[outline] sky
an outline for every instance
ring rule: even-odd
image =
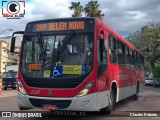
[[[144,26],[150,22],[159,23],[160,23],[160,0],[98,0],[99,4],[100,4],[100,8],[105,16],[103,20],[105,23],[124,37],[128,36],[129,34],[133,33],[137,30],[141,29]],[[25,27],[28,22],[37,20],[46,19],[58,18],[65,17],[71,17],[71,16],[73,12],[67,8],[69,7],[71,2],[78,2],[78,0],[25,0],[26,2],[25,10],[26,12],[25,16],[19,20],[15,20],[7,19],[2,16],[2,4],[0,4],[0,37],[7,36],[11,35],[13,31],[24,31]],[[79,0],[83,6],[91,0]],[[6,29],[14,29],[11,32],[6,30],[6,31],[1,34],[1,32]],[[8,3],[12,0],[7,0]]]

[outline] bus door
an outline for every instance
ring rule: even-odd
[[[103,98],[107,96],[106,94],[108,93],[104,92],[107,90],[108,86],[108,73],[109,75],[108,70],[108,35],[107,30],[106,32],[103,28],[99,27],[98,28],[97,48],[97,61],[98,59],[97,63],[98,62],[97,74],[97,78],[98,82],[97,80],[98,86],[98,93],[102,93],[102,92],[105,94],[98,94],[97,98],[98,100],[97,104],[100,104],[96,106],[98,106],[103,104],[104,103],[105,105],[106,101],[104,99],[100,99],[103,97]],[[101,96],[102,95],[104,96]]]

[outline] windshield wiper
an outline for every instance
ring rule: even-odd
[[[75,31],[72,31],[71,33],[64,38],[64,40],[62,40],[63,42],[61,46],[59,47],[58,48],[58,61],[60,61],[60,57],[59,57],[61,52],[64,50],[68,42],[71,40],[75,33]]]
[[[43,37],[42,35],[41,37],[41,33],[38,33],[38,42],[40,46],[40,51],[41,55],[40,56],[43,62],[42,67],[43,65],[43,69],[45,65],[49,63],[45,63],[46,61],[46,57],[47,45],[47,41],[45,44]]]
[[[73,30],[69,35],[67,35],[63,40],[62,39],[63,43],[58,49],[59,52],[64,49],[67,43],[68,43],[75,33]]]
[[[60,42],[59,40],[58,46],[58,50],[57,51],[53,51],[52,57],[53,55],[52,60],[52,65],[56,62],[60,62],[60,55],[63,49],[65,49],[66,45],[71,39],[74,35],[75,33],[73,30],[70,34],[65,37],[62,41],[63,42],[60,46]]]

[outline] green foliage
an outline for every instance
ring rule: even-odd
[[[84,9],[86,14],[86,16],[93,17],[97,17],[101,19],[104,17],[104,14],[101,13],[101,10],[99,10],[99,5],[98,1],[96,1],[91,0],[91,1],[87,3],[89,4],[86,4]]]
[[[145,62],[145,70],[150,73],[153,72],[151,70],[150,63],[149,62]]]
[[[71,6],[69,6],[69,9],[74,11],[74,14],[73,12],[72,17],[81,17],[83,12],[85,12],[85,15],[88,17],[97,17],[101,19],[102,20],[104,16],[105,15],[100,12],[102,12],[99,8],[100,5],[99,5],[98,1],[95,0],[95,1],[92,0],[87,3],[89,4],[86,4],[84,8],[82,7],[84,6],[80,5],[80,2],[71,2]]]
[[[74,14],[73,12],[72,17],[81,17],[84,10],[82,5],[80,5],[80,2],[71,2],[71,6],[69,6],[69,9],[74,11]]]
[[[153,70],[153,74],[155,78],[160,78],[160,65],[158,63]]]
[[[127,38],[128,40],[143,52],[145,56],[145,61],[146,71],[149,72],[151,71],[152,72],[154,77],[158,77],[160,73],[160,67],[159,69],[160,61],[160,28],[157,24],[151,23],[147,24],[149,25],[144,26],[141,30],[137,32],[137,30],[134,34],[130,34]]]

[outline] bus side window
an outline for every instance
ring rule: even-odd
[[[141,64],[140,55],[141,54],[137,53],[138,63],[138,68],[141,69]]]
[[[124,65],[124,44],[119,41],[117,41],[117,52],[118,60],[118,64]]]
[[[132,65],[132,51],[129,47],[129,61],[130,67],[134,67]]]
[[[141,56],[141,65],[142,63],[141,67],[142,65],[142,70],[145,70],[144,62],[144,58],[145,57]]]
[[[131,63],[131,67],[134,68],[135,66],[135,59],[136,61],[135,54],[135,53],[132,49],[132,54]]]
[[[111,52],[110,57],[111,64],[112,63],[117,63],[117,59],[116,50],[116,39],[111,35],[109,35],[109,44]]]
[[[138,68],[138,55],[136,51],[135,54],[135,68]]]
[[[139,53],[136,52],[136,59],[135,64],[136,62],[136,68],[140,69],[141,65],[140,67],[140,62]]]
[[[141,71],[143,67],[142,61],[142,57],[141,54],[139,54],[140,66]]]
[[[129,65],[130,63],[129,62],[130,56],[129,52],[129,48],[125,45],[125,66],[129,66],[127,67],[131,66]]]

